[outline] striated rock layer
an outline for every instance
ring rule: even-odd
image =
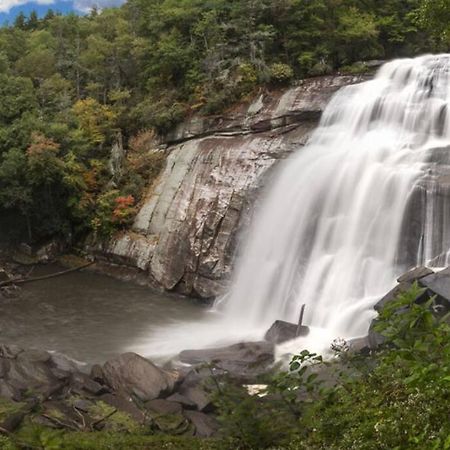
[[[349,76],[332,76],[306,80],[286,91],[260,94],[251,104],[241,105],[225,117],[195,117],[179,126],[166,137],[168,158],[165,169],[154,185],[150,186],[131,230],[97,248],[97,254],[112,262],[139,269],[155,284],[167,290],[208,299],[222,294],[229,278],[236,246],[238,230],[246,223],[257,193],[275,163],[306,143],[329,99],[340,87],[361,81],[361,77]]]

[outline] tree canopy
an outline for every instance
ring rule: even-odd
[[[349,70],[357,61],[415,55],[421,52],[447,49],[449,45],[449,0],[130,0],[122,7],[82,16],[57,14],[51,11],[41,20],[35,14],[18,16],[14,24],[0,29],[0,210],[3,218],[12,217],[24,227],[14,227],[18,234],[26,234],[31,240],[55,234],[76,235],[93,230],[108,232],[125,222],[113,220],[117,204],[133,208],[150,173],[162,163],[149,148],[135,152],[127,143],[147,140],[141,136],[163,134],[185,117],[193,113],[216,114],[258,89],[289,84],[292,79],[332,73],[337,70]],[[128,169],[117,179],[108,168],[109,151],[120,134],[130,151],[126,162]]]

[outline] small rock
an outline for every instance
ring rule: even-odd
[[[167,401],[181,404],[184,408],[189,409],[193,409],[197,407],[197,406],[193,401],[189,399],[185,396],[180,394],[181,393],[176,393],[166,398]]]
[[[24,243],[21,243],[19,246],[19,250],[23,253],[28,256],[32,256],[33,252],[33,251],[32,247],[28,244]]]
[[[441,271],[425,277],[419,280],[419,283],[428,290],[428,297],[435,295],[437,296],[435,303],[436,305],[440,305],[442,310],[441,313],[444,314],[450,310],[450,268],[447,268]]]
[[[146,409],[162,414],[181,414],[183,409],[181,404],[175,402],[162,399],[156,399],[145,403],[145,407]]]
[[[21,396],[19,391],[13,387],[6,381],[2,379],[0,379],[0,397],[3,398],[10,400],[15,400],[19,401]]]
[[[79,416],[72,406],[63,401],[55,400],[51,400],[49,401],[45,401],[42,405],[43,415],[47,416],[51,420],[53,417],[55,424],[62,423],[76,423],[79,418]]]
[[[55,259],[61,251],[62,247],[61,243],[55,240],[52,240],[39,248],[35,251],[35,255],[38,261],[42,263],[46,263],[51,261]]]
[[[198,411],[212,411],[213,407],[210,395],[206,390],[199,385],[195,386],[188,386],[186,387],[182,385],[180,388],[180,393],[185,397],[191,402],[193,403]]]
[[[298,337],[305,336],[309,335],[309,327],[305,326],[299,326],[295,324],[280,320],[274,321],[274,323],[266,333],[264,337],[265,340],[274,344],[280,344]]]
[[[7,374],[9,371],[10,367],[10,363],[8,359],[2,358],[0,360],[0,378],[4,378]]]
[[[185,434],[189,429],[189,423],[183,415],[179,414],[177,415],[159,415],[153,418],[154,423],[161,432],[174,435],[178,435]]]
[[[375,320],[371,323],[368,334],[368,338],[369,348],[373,350],[377,349],[386,342],[386,338],[382,335],[374,330],[374,327],[377,321]]]
[[[71,385],[74,391],[79,392],[77,393],[82,394],[82,391],[97,396],[109,392],[109,389],[93,380],[87,375],[82,373],[74,373],[71,377]]]
[[[425,277],[434,273],[433,270],[430,269],[424,266],[421,266],[414,268],[399,277],[397,281],[400,283],[407,282],[413,282]]]
[[[17,413],[12,414],[7,417],[0,423],[0,427],[2,430],[6,430],[8,433],[12,433],[16,431],[22,423],[25,417],[25,413],[21,412],[17,412]]]
[[[190,420],[195,427],[196,431],[195,434],[196,436],[206,438],[211,437],[216,434],[219,428],[217,421],[212,417],[200,412],[194,411],[185,411],[184,414],[187,419]]]
[[[0,283],[9,281],[10,279],[9,275],[8,274],[4,269],[0,269]]]
[[[115,394],[102,394],[98,399],[103,402],[115,408],[120,411],[124,412],[128,414],[135,420],[142,424],[145,418],[143,412],[136,406],[131,397],[128,397],[124,395]]]
[[[37,416],[33,418],[33,423],[42,427],[47,428],[59,429],[62,427],[61,426],[47,418],[42,416]]]
[[[0,344],[0,357],[11,359],[14,359],[24,350],[19,347],[15,345],[8,345]]]
[[[369,335],[364,337],[352,339],[348,341],[349,350],[354,353],[362,353],[364,354],[370,352],[370,348],[371,348],[369,340]]]
[[[93,403],[92,402],[81,398],[76,400],[73,402],[73,406],[78,410],[87,413],[89,412],[93,405]]]
[[[101,366],[97,364],[94,364],[91,369],[90,376],[93,380],[101,384],[104,384],[105,380],[103,370]]]
[[[58,353],[51,353],[51,362],[54,367],[58,369],[67,373],[73,373],[81,371],[82,366],[74,360],[62,354]]]
[[[51,355],[47,352],[42,350],[38,350],[32,349],[30,350],[26,350],[22,352],[19,353],[17,357],[19,361],[23,361],[25,360],[29,361],[33,363],[44,363],[48,362],[51,358]]]

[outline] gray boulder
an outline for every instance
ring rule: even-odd
[[[6,282],[10,280],[10,276],[9,275],[4,269],[0,268],[0,283],[2,282]]]
[[[264,339],[269,342],[275,344],[280,344],[287,341],[294,339],[301,336],[307,336],[309,333],[309,327],[301,325],[299,326],[295,324],[280,320],[274,321],[274,323],[266,333]]]
[[[180,393],[190,401],[195,406],[198,411],[212,411],[212,402],[210,393],[202,385],[192,386],[183,386],[183,384],[180,388]]]
[[[348,341],[349,350],[353,353],[360,353],[365,354],[370,352],[371,347],[370,340],[369,336],[364,336],[366,337],[355,338]]]
[[[435,305],[435,309],[440,313],[445,313],[450,311],[450,268],[447,268],[441,271],[427,276],[423,278],[419,281],[420,285],[426,288],[427,290],[428,297],[436,296]]]
[[[9,370],[6,376],[8,384],[17,390],[22,392],[29,391],[45,394],[55,386],[59,386],[60,382],[52,373],[50,367],[45,362],[37,361],[25,358],[18,358],[14,360],[11,360]]]
[[[129,396],[122,394],[117,393],[115,394],[107,393],[109,394],[104,394],[98,397],[99,400],[116,409],[130,415],[131,417],[139,423],[143,423],[145,419],[144,413],[140,410]]]
[[[394,300],[402,293],[407,291],[411,288],[412,284],[412,282],[408,281],[404,281],[397,285],[382,298],[374,305],[374,309],[378,312],[379,312],[383,309],[386,304]]]
[[[196,436],[206,438],[210,437],[216,434],[219,428],[217,421],[212,417],[203,413],[195,411],[185,411],[184,414],[187,419],[193,424],[196,430],[195,433]]]
[[[192,365],[201,364],[211,364],[216,368],[225,371],[232,376],[245,379],[253,377],[267,372],[274,362],[274,345],[268,342],[263,341],[261,342],[250,342],[242,343],[220,348],[201,350],[187,350],[180,353],[179,357],[181,362]]]
[[[374,327],[376,323],[375,319],[371,324],[369,330],[367,338],[369,349],[374,350],[378,349],[379,347],[383,345],[386,341],[385,337],[376,331],[375,331]]]
[[[19,347],[15,345],[10,345],[0,344],[0,358],[15,359],[21,352],[25,351]]]
[[[19,400],[26,394],[27,398],[31,395],[35,398],[45,399],[61,392],[64,387],[69,384],[72,376],[84,377],[89,378],[81,373],[77,374],[77,367],[68,363],[69,360],[61,355],[53,355],[45,351],[33,349],[23,350],[16,346],[0,345],[0,397]],[[76,388],[73,382],[71,388]],[[91,379],[87,381],[94,383]]]
[[[414,282],[434,273],[430,268],[424,266],[421,266],[414,268],[399,277],[397,281],[400,283],[409,282]]]
[[[156,399],[150,401],[145,404],[145,408],[150,411],[161,414],[169,415],[174,414],[181,414],[183,409],[181,404],[173,401],[169,401],[164,399]]]
[[[414,282],[419,282],[420,285],[422,285],[422,281],[435,273],[432,270],[424,266],[420,266],[413,269],[400,276],[397,280],[399,284],[386,294],[382,299],[378,301],[374,308],[377,312],[381,311],[386,304],[392,301],[398,297],[398,295],[407,291],[411,288]],[[417,299],[419,303],[426,300],[429,296],[425,293]]]
[[[413,269],[407,272],[398,278],[399,284],[384,296],[374,307],[377,312],[381,311],[385,305],[394,300],[401,294],[408,291],[415,282],[426,289],[415,299],[415,303],[422,304],[433,296],[437,296],[433,309],[443,313],[450,310],[450,267],[437,273],[426,267],[421,266]],[[371,322],[368,334],[367,339],[369,349],[376,349],[385,343],[385,338],[374,330],[377,319]],[[364,343],[360,342],[362,346],[361,350],[364,352],[367,348]],[[403,312],[399,309],[398,313]]]
[[[181,404],[183,408],[190,409],[194,409],[197,407],[196,403],[191,400],[187,397],[177,392],[166,398],[167,401],[172,402],[179,404]]]
[[[113,389],[117,391],[135,395],[142,401],[147,401],[155,399],[163,395],[169,395],[173,390],[175,382],[175,377],[171,374],[162,370],[150,361],[134,353],[126,353],[105,363],[103,367],[103,373],[106,383]]]
[[[102,394],[109,393],[109,389],[107,387],[100,384],[87,375],[83,373],[78,372],[71,375],[71,387],[74,392],[80,395],[90,395],[97,396]]]

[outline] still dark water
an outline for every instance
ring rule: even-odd
[[[14,299],[0,301],[0,342],[30,348],[37,348],[60,352],[80,361],[91,363],[103,362],[110,357],[135,349],[142,353],[147,338],[152,330],[187,320],[200,320],[206,312],[204,308],[182,297],[162,294],[147,288],[119,281],[106,276],[87,272],[77,272],[65,276],[24,285],[20,296]],[[33,276],[60,271],[60,267],[44,267],[34,272]]]

